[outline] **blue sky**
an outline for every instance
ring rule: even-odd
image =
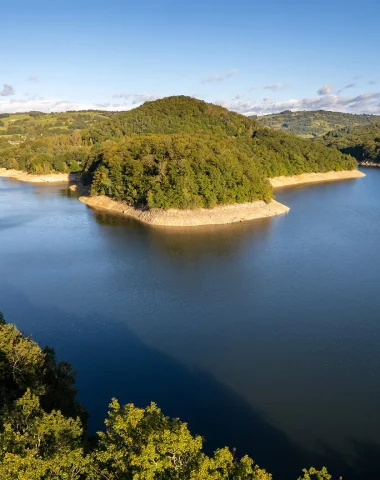
[[[380,113],[380,73],[378,29],[380,18],[380,2],[373,0],[351,1],[331,0],[318,2],[286,0],[185,1],[161,0],[120,1],[56,0],[44,1],[19,0],[14,2],[4,1],[1,6],[0,99],[0,112],[9,112],[35,110],[52,111],[87,108],[118,110],[130,109],[147,100],[170,95],[185,94],[223,105],[244,114],[256,114],[276,112],[286,109],[315,109],[320,108],[357,113]]]

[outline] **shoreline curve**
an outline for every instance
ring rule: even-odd
[[[119,213],[131,217],[144,223],[157,226],[174,227],[190,227],[210,225],[220,225],[252,220],[280,215],[288,212],[290,208],[274,200],[269,203],[262,201],[258,201],[249,203],[226,205],[219,206],[209,209],[200,208],[188,210],[172,209],[164,210],[158,209],[146,210],[134,208],[122,202],[117,202],[106,196],[82,196],[78,199],[91,208]]]
[[[24,182],[35,183],[66,183],[80,181],[81,176],[80,174],[64,173],[42,174],[32,174],[22,171],[11,169],[0,168],[0,177],[4,177],[13,179]]]
[[[333,171],[321,173],[306,173],[298,175],[288,176],[281,176],[269,178],[269,180],[274,189],[285,187],[289,187],[293,186],[309,184],[344,180],[360,178],[367,176],[358,170],[344,170],[342,171]]]

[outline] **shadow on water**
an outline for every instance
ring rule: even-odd
[[[146,345],[132,332],[119,322],[114,322],[110,319],[90,318],[69,315],[57,309],[47,309],[36,306],[13,288],[2,286],[2,308],[8,321],[16,323],[25,333],[30,334],[43,345],[47,343],[55,348],[59,357],[71,362],[78,370],[79,397],[90,412],[90,429],[101,430],[110,400],[114,396],[122,403],[132,402],[142,407],[154,400],[167,415],[178,417],[188,422],[192,432],[201,434],[205,439],[205,449],[209,452],[215,448],[225,446],[236,447],[239,455],[247,453],[253,456],[257,462],[281,478],[294,478],[308,456],[289,441],[283,433],[265,421],[261,414],[206,372],[189,369],[166,355]],[[54,322],[54,335],[49,335],[47,325]],[[38,324],[31,324],[29,319],[38,319]]]
[[[261,241],[264,245],[266,237],[270,234],[272,223],[275,219],[267,218],[244,222],[238,222],[233,224],[192,227],[161,227],[146,225],[134,219],[118,214],[110,214],[106,212],[94,211],[93,216],[98,225],[102,227],[111,227],[111,229],[105,228],[99,228],[99,234],[106,237],[109,241],[119,244],[122,249],[127,242],[131,241],[131,231],[139,236],[140,241],[144,241],[153,249],[171,256],[180,256],[182,263],[188,258],[193,260],[206,256],[213,256],[217,257],[221,254],[234,253],[253,241]]]
[[[267,421],[262,414],[231,390],[205,371],[188,368],[165,354],[143,343],[133,332],[120,322],[107,318],[72,315],[58,309],[37,306],[15,288],[3,283],[1,287],[1,307],[8,321],[14,323],[27,334],[31,334],[41,345],[48,344],[56,349],[59,358],[69,361],[78,371],[77,380],[79,391],[79,398],[90,412],[90,427],[92,431],[102,429],[110,399],[115,396],[122,403],[132,402],[139,406],[144,406],[154,401],[162,408],[165,414],[180,418],[188,423],[192,432],[201,434],[205,439],[205,450],[209,453],[216,448],[224,446],[236,447],[238,455],[249,454],[263,467],[267,468],[279,480],[296,479],[302,467],[313,465],[317,466],[328,465],[331,471],[344,476],[345,480],[363,478],[369,474],[372,479],[380,476],[377,459],[380,453],[379,447],[352,441],[354,452],[349,466],[345,457],[323,444],[321,450],[322,454],[312,453],[290,441],[285,434]]]

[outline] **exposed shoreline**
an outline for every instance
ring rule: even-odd
[[[376,163],[367,161],[362,161],[364,162],[360,162],[359,165],[365,167],[373,167],[378,168],[380,167],[380,163]]]
[[[14,179],[25,182],[36,183],[67,183],[71,181],[79,181],[81,176],[77,174],[67,173],[45,174],[38,175],[30,174],[26,172],[17,170],[11,169],[0,168],[0,177],[5,177]]]
[[[146,210],[138,209],[130,206],[122,202],[117,202],[106,196],[82,196],[78,199],[92,208],[103,210],[117,212],[136,219],[144,223],[157,226],[178,227],[188,227],[210,225],[219,225],[270,217],[287,213],[290,209],[286,206],[274,200],[269,203],[262,201],[249,203],[218,206],[211,209],[205,209],[201,208],[188,210],[173,209],[165,210],[158,209]]]
[[[175,209],[163,210],[159,209],[145,210],[132,207],[123,202],[118,202],[106,196],[88,196],[88,187],[84,187],[80,182],[80,175],[59,173],[57,174],[33,175],[25,172],[0,168],[0,176],[11,178],[19,181],[44,184],[78,182],[70,187],[80,195],[79,200],[92,208],[118,213],[131,217],[144,223],[157,226],[180,227],[186,227],[229,224],[280,215],[288,212],[290,208],[274,200],[269,203],[258,201],[250,203],[217,206],[211,209],[197,209],[185,210]],[[269,180],[274,189],[309,184],[352,179],[365,177],[365,174],[357,170],[345,171],[319,173],[307,173],[299,175],[274,177]]]
[[[322,173],[306,173],[298,175],[290,176],[282,176],[270,178],[269,180],[274,189],[278,188],[309,184],[343,180],[359,178],[365,177],[366,175],[358,170],[347,170],[345,171],[334,171]]]

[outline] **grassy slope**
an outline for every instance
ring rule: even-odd
[[[380,116],[370,115],[357,115],[344,113],[320,110],[316,111],[305,111],[295,112],[287,111],[277,114],[266,115],[261,117],[257,117],[257,121],[261,124],[277,130],[281,130],[285,132],[295,134],[306,138],[310,138],[318,136],[322,136],[333,130],[368,125],[375,122],[380,122]]]
[[[80,112],[69,112],[44,114],[40,112],[23,113],[11,114],[6,117],[0,114],[0,139],[7,140],[11,139],[16,140],[22,137],[33,138],[33,137],[60,134],[70,134],[73,130],[89,128],[96,123],[114,114],[114,112],[90,111],[82,111]]]

